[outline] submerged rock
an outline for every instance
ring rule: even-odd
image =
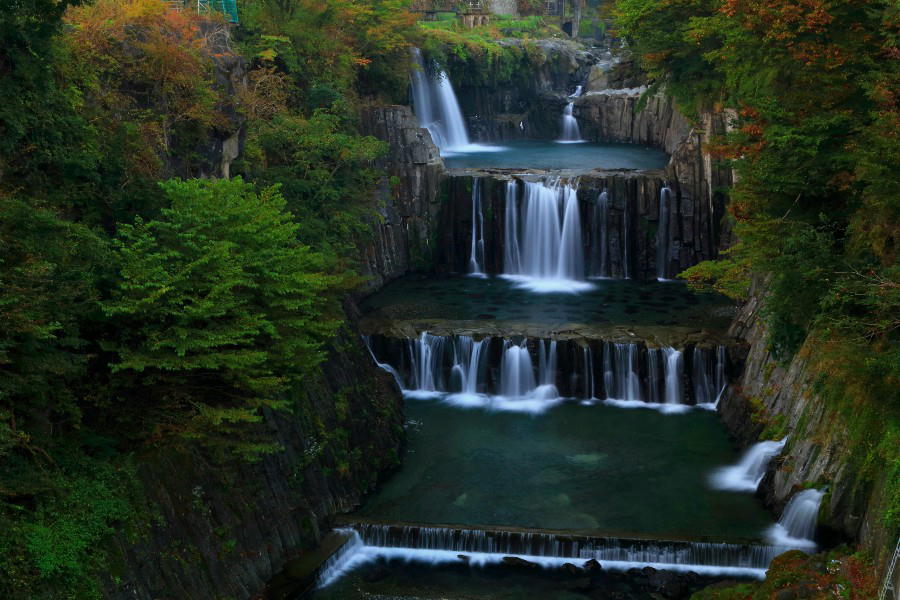
[[[539,569],[541,567],[538,564],[515,556],[505,556],[502,560],[503,564],[507,566],[519,568],[535,569]]]

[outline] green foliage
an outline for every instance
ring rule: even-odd
[[[325,111],[317,111],[308,119],[286,113],[279,114],[272,119],[254,122],[248,139],[249,155],[259,157],[254,161],[246,160],[235,168],[264,185],[279,184],[289,209],[296,215],[300,226],[297,234],[301,240],[318,248],[326,257],[333,268],[340,271],[356,258],[358,243],[369,231],[368,223],[373,219],[375,185],[383,173],[372,167],[372,162],[386,151],[386,144],[374,138],[347,132],[340,118]]]
[[[15,469],[29,469],[20,457],[13,457],[5,470],[18,474],[15,482],[21,494],[0,501],[0,568],[5,575],[0,581],[0,595],[11,600],[28,598],[89,599],[102,598],[101,581],[95,573],[108,568],[107,548],[103,544],[109,535],[122,529],[123,523],[137,523],[142,519],[135,511],[135,498],[139,491],[134,470],[129,461],[119,458],[112,460],[102,459],[83,454],[74,446],[59,452],[59,463],[25,475]],[[3,483],[10,483],[10,478],[4,476]],[[21,495],[27,490],[31,497]]]
[[[274,187],[259,192],[239,179],[170,181],[161,186],[171,204],[157,220],[121,226],[115,243],[115,261],[120,274],[111,299],[103,303],[103,311],[120,334],[109,348],[117,355],[112,365],[115,385],[144,398],[141,417],[153,423],[157,434],[177,434],[189,437],[227,435],[230,424],[258,421],[260,406],[281,407],[281,395],[287,386],[296,383],[325,357],[321,346],[334,332],[339,322],[328,292],[336,279],[320,271],[322,258],[297,240],[298,226],[285,210],[285,200]]]

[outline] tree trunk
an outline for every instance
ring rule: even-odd
[[[572,0],[572,25],[571,38],[577,38],[579,34],[580,24],[582,13],[582,4],[583,0]]]

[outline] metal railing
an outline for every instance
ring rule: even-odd
[[[889,600],[888,593],[895,591],[894,584],[894,574],[897,564],[900,559],[900,538],[898,538],[897,544],[895,550],[886,570],[885,577],[879,593],[879,600]]]

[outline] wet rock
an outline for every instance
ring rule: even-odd
[[[463,554],[458,554],[457,557],[464,562],[468,563],[470,561],[471,557],[467,555]]]
[[[587,572],[593,572],[600,571],[602,568],[601,564],[595,559],[588,559],[584,564],[583,569]]]
[[[571,563],[565,563],[562,567],[572,575],[580,575],[584,572],[582,569]]]
[[[505,556],[502,560],[503,564],[510,567],[531,569],[532,570],[541,568],[539,564],[514,556]]]

